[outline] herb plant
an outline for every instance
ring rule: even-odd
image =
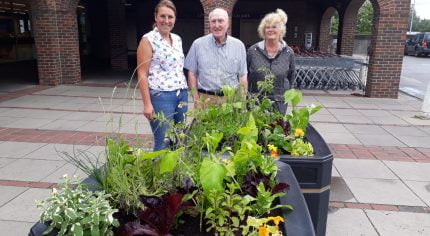
[[[47,200],[38,202],[38,207],[44,210],[40,218],[40,222],[49,222],[49,229],[43,233],[48,235],[53,229],[58,229],[58,235],[101,235],[112,235],[111,227],[115,226],[119,226],[117,219],[113,218],[113,214],[118,210],[111,208],[109,201],[110,195],[106,194],[102,191],[94,192],[87,191],[83,184],[78,184],[74,189],[70,186],[76,182],[69,180],[66,175],[60,185],[60,190],[53,189],[51,196]]]

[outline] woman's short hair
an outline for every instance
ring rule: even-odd
[[[160,0],[156,6],[155,7],[155,15],[157,15],[159,8],[164,7],[170,8],[174,13],[176,17],[177,11],[176,13],[176,8],[174,4],[171,0]]]
[[[276,12],[271,12],[265,15],[263,19],[261,21],[258,27],[258,31],[259,35],[263,40],[264,38],[264,33],[265,27],[269,26],[278,25],[280,28],[280,35],[281,39],[285,36],[286,30],[286,24],[288,19],[287,14],[282,10],[277,8]]]

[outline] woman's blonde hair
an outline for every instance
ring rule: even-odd
[[[282,10],[277,8],[276,12],[271,12],[265,15],[265,16],[261,21],[258,27],[258,31],[259,35],[263,40],[264,38],[264,28],[268,26],[279,25],[280,29],[280,39],[281,39],[285,36],[286,30],[286,24],[288,19],[287,14]]]

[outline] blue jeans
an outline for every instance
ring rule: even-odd
[[[154,108],[154,112],[158,114],[163,113],[165,118],[169,120],[174,120],[175,124],[179,123],[184,121],[188,106],[188,91],[184,89],[172,91],[159,91],[150,89],[150,96],[152,104]],[[161,122],[158,120],[151,120],[150,123],[154,138],[154,146],[153,150],[156,151],[166,148],[164,141],[165,137],[165,133],[169,126],[168,122]]]

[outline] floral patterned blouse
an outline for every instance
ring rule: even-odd
[[[153,54],[148,76],[149,86],[150,89],[161,91],[172,91],[180,89],[187,89],[187,83],[183,72],[184,58],[182,47],[182,40],[178,35],[171,33],[170,35],[172,39],[172,45],[169,44],[161,35],[156,27],[154,29],[143,36],[147,38],[151,45]]]

